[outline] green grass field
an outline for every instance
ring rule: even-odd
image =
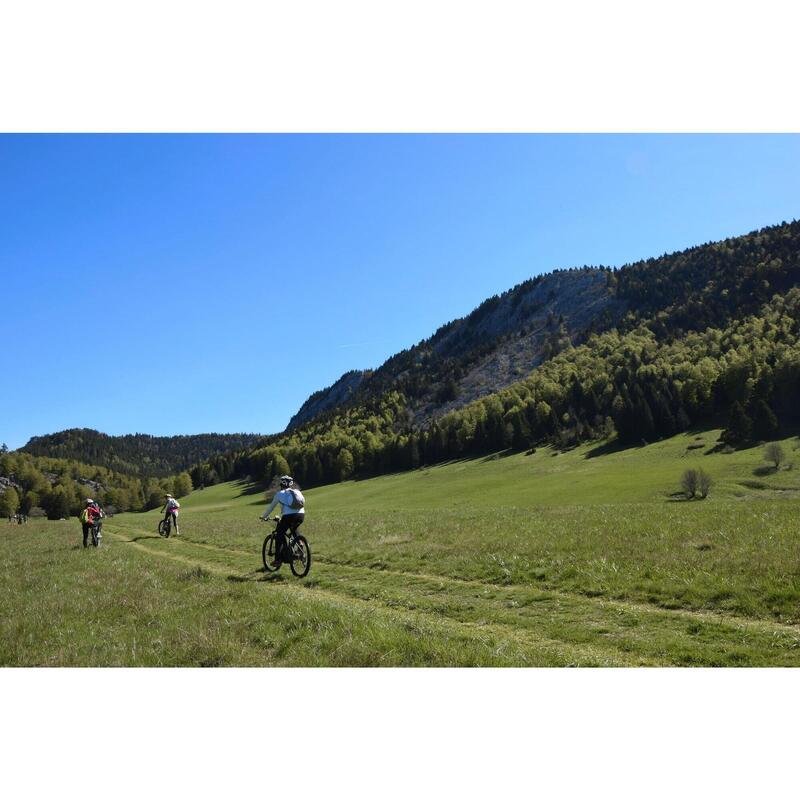
[[[309,577],[297,581],[285,565],[275,577],[262,572],[260,546],[268,527],[256,520],[266,507],[263,493],[235,482],[195,492],[182,500],[181,537],[164,540],[157,535],[158,512],[120,515],[106,523],[104,544],[98,551],[78,548],[79,526],[76,520],[0,528],[0,558],[5,578],[0,593],[0,663],[7,665],[378,665],[613,666],[656,665],[795,666],[800,658],[800,468],[770,470],[759,447],[727,454],[712,451],[718,432],[711,430],[621,452],[591,444],[563,454],[550,450],[458,462],[380,478],[321,487],[306,493],[308,514],[304,529],[315,559]],[[716,481],[707,501],[686,501],[675,497],[683,469],[701,465]],[[790,463],[797,454],[795,438],[783,442]]]

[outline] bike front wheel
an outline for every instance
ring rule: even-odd
[[[291,547],[292,551],[292,558],[290,565],[292,573],[297,577],[304,577],[308,574],[311,564],[311,552],[307,541],[303,535],[296,535],[294,542]]]
[[[276,572],[280,569],[281,564],[278,561],[277,565],[273,566],[273,562],[275,561],[276,543],[275,533],[270,533],[265,539],[262,548],[262,559],[265,571],[269,573]]]
[[[170,532],[171,526],[169,520],[163,520],[163,519],[159,522],[158,529],[158,533],[163,537],[167,538],[170,536]]]

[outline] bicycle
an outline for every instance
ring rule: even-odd
[[[284,555],[288,552],[290,557],[288,563],[293,574],[299,578],[305,577],[309,572],[311,564],[311,550],[305,537],[295,531],[290,530],[285,536],[286,544]],[[262,546],[262,558],[265,570],[267,573],[277,572],[285,561],[280,560],[274,567],[277,524],[281,519],[278,517],[259,520],[266,522],[276,522],[276,528],[267,535]]]
[[[165,538],[169,538],[171,533],[171,527],[172,515],[170,514],[164,519],[160,520],[158,527],[158,534]]]
[[[98,547],[101,542],[102,536],[101,530],[102,528],[102,522],[98,521],[93,524],[90,531],[91,542],[94,547]]]

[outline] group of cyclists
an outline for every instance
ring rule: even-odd
[[[90,535],[93,534],[92,539],[93,544],[102,538],[102,521],[106,516],[104,511],[94,499],[86,498],[85,506],[79,517],[82,525],[83,547],[87,548]],[[165,520],[169,519],[174,527],[176,535],[179,535],[178,518],[180,505],[171,493],[164,494],[165,505],[161,512],[165,514]]]
[[[270,504],[261,517],[266,522],[275,508],[280,505],[282,512],[275,531],[276,540],[275,559],[271,564],[274,568],[284,561],[287,531],[296,534],[299,527],[304,521],[305,507],[305,499],[299,489],[295,487],[293,478],[287,474],[280,478],[280,489],[275,494]],[[101,538],[102,521],[106,514],[95,500],[87,497],[84,509],[79,516],[82,525],[83,547],[87,548],[90,535],[94,530],[93,543]],[[164,495],[165,503],[162,511],[165,521],[169,520],[174,528],[175,535],[179,535],[178,520],[180,505],[170,492]]]

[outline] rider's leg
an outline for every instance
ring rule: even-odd
[[[178,520],[178,515],[177,513],[173,513],[172,517],[173,523],[175,529],[175,533],[176,535],[180,535],[179,533]]]
[[[286,541],[286,532],[289,528],[291,522],[290,517],[292,515],[284,515],[279,522],[276,528],[276,536],[275,561],[278,562],[284,560]]]
[[[90,527],[89,523],[82,523],[83,543],[83,548],[87,547],[88,537]]]

